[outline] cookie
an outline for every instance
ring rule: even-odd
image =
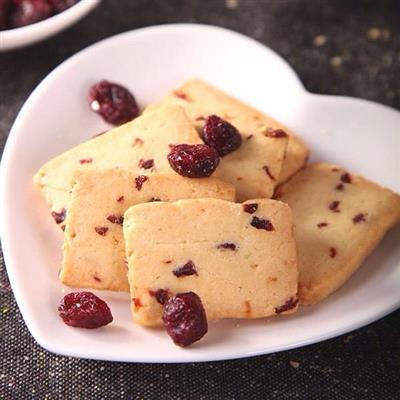
[[[294,225],[294,232],[298,250],[299,278],[299,299],[302,304],[313,304],[321,301],[347,281],[360,266],[364,260],[378,244],[386,232],[400,220],[400,196],[365,179],[348,173],[343,168],[329,164],[316,164],[308,166],[279,188],[278,198],[289,205],[293,211]]]
[[[174,173],[167,160],[167,155],[170,150],[170,145],[184,143],[193,144],[202,143],[196,131],[181,108],[176,106],[164,107],[143,116],[79,145],[47,162],[37,173],[34,178],[35,185],[39,188],[53,212],[53,216],[64,212],[69,208],[70,193],[74,180],[74,174],[79,171],[98,170],[112,168],[128,169],[139,174],[146,174],[152,172],[169,172]]]
[[[66,221],[64,245],[64,255],[60,279],[67,286],[120,291],[128,291],[128,287],[122,226],[124,212],[130,207],[138,203],[162,201],[172,201],[185,198],[214,197],[234,201],[235,196],[234,189],[231,185],[212,178],[204,179],[194,179],[184,178],[174,173],[168,174],[157,173],[146,175],[138,175],[126,170],[114,169],[105,171],[82,171],[76,175],[76,183],[73,188]]]
[[[295,311],[297,306],[297,269],[295,244],[292,233],[292,218],[290,208],[284,203],[268,199],[249,200],[244,205],[217,199],[195,199],[178,201],[173,203],[148,203],[131,207],[125,214],[123,229],[129,270],[128,275],[132,299],[131,307],[134,321],[146,326],[157,326],[161,324],[162,305],[171,294],[193,291],[201,298],[209,320],[225,318],[257,318]]]
[[[226,179],[237,187],[237,194],[240,201],[257,197],[271,197],[271,186],[284,182],[305,164],[309,153],[308,149],[302,141],[298,138],[286,127],[277,121],[202,81],[197,79],[188,81],[163,100],[160,105],[172,104],[181,105],[197,128],[201,129],[204,123],[204,118],[210,115],[215,114],[231,123],[241,132],[243,141],[242,146],[239,150],[224,158],[219,171],[222,178]],[[287,147],[283,140],[274,139],[268,136],[272,129],[283,129],[289,136]],[[268,167],[271,174],[269,182],[265,182],[265,173],[264,166]],[[151,110],[159,105],[154,105],[147,108]],[[241,178],[238,182],[234,181]]]

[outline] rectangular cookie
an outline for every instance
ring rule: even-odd
[[[174,173],[168,174],[159,173],[146,175],[138,175],[126,170],[115,169],[100,171],[82,171],[75,176],[76,182],[73,188],[66,220],[66,226],[64,238],[64,255],[60,277],[61,282],[69,286],[120,291],[128,291],[127,270],[122,228],[123,214],[130,207],[139,203],[159,201],[171,201],[186,198],[214,197],[234,201],[235,197],[234,189],[231,185],[212,178],[198,179],[184,178]]]
[[[298,138],[286,127],[272,118],[228,95],[201,80],[195,79],[185,83],[178,89],[174,91],[162,101],[160,105],[173,104],[180,105],[186,112],[196,127],[200,130],[204,123],[204,118],[210,115],[215,114],[226,120],[235,126],[242,135],[243,143],[240,149],[224,158],[218,171],[223,179],[229,181],[237,187],[238,200],[242,201],[250,198],[263,197],[269,198],[272,194],[271,189],[277,184],[287,180],[305,164],[309,154],[309,150],[302,141]],[[283,129],[289,136],[288,145],[284,141],[265,137],[271,129]],[[271,176],[266,177],[264,166],[268,166]],[[148,109],[154,109],[158,105],[152,105]]]
[[[316,164],[308,166],[279,188],[277,197],[292,208],[294,221],[294,233],[297,244],[299,271],[299,301],[304,304],[313,304],[321,301],[347,281],[377,245],[387,231],[400,221],[400,196],[365,179],[358,176],[351,175],[342,168],[332,164]]]
[[[34,178],[34,183],[41,191],[50,207],[56,220],[62,220],[69,205],[70,193],[74,180],[74,174],[80,171],[97,170],[113,168],[127,169],[139,174],[145,174],[151,172],[169,172],[174,173],[167,160],[167,155],[170,150],[169,145],[184,143],[192,144],[203,143],[181,107],[175,106],[161,108],[153,112],[137,118],[100,136],[96,137],[73,148],[47,162],[37,173]]]
[[[200,296],[209,320],[225,318],[259,318],[286,312],[295,312],[297,305],[297,269],[295,243],[293,238],[291,210],[286,204],[268,199],[251,200],[242,204],[216,199],[197,199],[166,203],[148,203],[131,207],[125,214],[123,229],[129,270],[128,275],[132,300],[131,306],[133,318],[137,323],[147,326],[157,326],[161,324],[162,304],[167,296],[182,292],[192,291]]]

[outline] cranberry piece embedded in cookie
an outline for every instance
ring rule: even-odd
[[[274,227],[271,221],[265,219],[259,218],[256,216],[254,216],[250,224],[257,229],[263,229],[269,231],[274,231]]]
[[[51,212],[51,214],[57,224],[58,224],[62,223],[65,219],[66,215],[66,209],[64,208],[59,211],[61,212],[54,212],[56,211]]]
[[[104,120],[114,125],[120,125],[129,121],[135,118],[139,115],[139,108],[133,95],[125,88],[120,85],[103,80],[91,87],[88,96],[91,109],[102,116]]]
[[[11,27],[16,28],[28,25],[40,21],[49,17],[52,15],[52,9],[46,0],[21,0],[15,4],[15,9],[12,13],[10,17],[10,23]]]
[[[107,217],[107,220],[111,222],[112,223],[122,225],[124,220],[124,216],[122,215],[118,215],[112,214]]]
[[[193,261],[189,260],[187,263],[182,266],[176,268],[172,271],[175,276],[178,277],[186,276],[197,275],[198,277],[198,273]]]
[[[58,308],[59,314],[65,323],[70,326],[91,329],[97,328],[108,324],[113,321],[113,318],[110,310],[107,304],[97,296],[90,292],[75,292],[67,295],[63,298]]]
[[[348,183],[349,185],[352,181],[351,176],[349,173],[345,173],[341,175],[340,180],[344,183]]]
[[[171,295],[168,289],[159,289],[154,291],[150,289],[149,294],[154,297],[155,297],[158,303],[162,305],[164,305]]]
[[[332,201],[329,205],[329,209],[334,212],[340,212],[340,209],[338,208],[340,203],[340,201]]]
[[[243,204],[243,208],[245,212],[252,214],[258,209],[258,204],[256,203],[250,203],[246,204]]]
[[[98,226],[99,227],[95,227],[94,229],[96,232],[97,233],[102,236],[105,236],[108,230],[108,227]]]
[[[286,132],[285,131],[281,129],[278,129],[268,128],[264,134],[265,136],[273,138],[283,138],[288,136]]]
[[[186,177],[193,178],[209,177],[216,169],[219,163],[219,157],[217,151],[213,148],[209,146],[201,144],[194,145],[184,144],[179,144],[172,147],[167,157],[170,165],[173,170],[179,174]]]
[[[356,215],[353,218],[353,223],[355,224],[363,222],[367,221],[366,220],[366,215],[362,213],[360,213]]]
[[[295,308],[298,303],[298,300],[299,299],[291,297],[293,298],[288,299],[282,306],[275,308],[275,313],[278,314],[285,312],[291,309]]]
[[[242,140],[241,136],[236,128],[232,125],[226,121],[216,115],[212,115],[207,118],[201,135],[204,142],[211,147],[215,148],[221,157],[222,157],[232,152],[240,147]]]
[[[222,243],[217,246],[217,249],[226,249],[234,251],[236,250],[236,245],[233,243],[225,242],[227,243]]]
[[[154,161],[153,159],[143,160],[145,159],[140,159],[138,164],[139,168],[145,169],[149,169],[154,167]]]
[[[192,292],[185,293],[180,293],[169,298],[164,305],[162,318],[167,332],[176,345],[183,347],[187,346],[199,340],[207,333],[208,329],[206,314],[202,302],[198,295]]]
[[[145,182],[149,179],[148,177],[143,175],[140,175],[135,178],[135,186],[138,191],[140,191],[141,190],[144,183]]]

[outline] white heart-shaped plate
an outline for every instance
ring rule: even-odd
[[[311,147],[312,159],[334,162],[395,190],[400,191],[400,113],[387,107],[367,101],[345,97],[313,95],[305,90],[294,72],[282,58],[266,47],[237,33],[216,27],[183,24],[150,27],[118,35],[94,45],[72,57],[49,74],[33,92],[21,110],[9,136],[1,166],[0,226],[4,255],[13,291],[27,326],[38,343],[51,352],[85,358],[137,362],[191,362],[237,358],[269,353],[306,345],[336,336],[370,323],[396,309],[400,303],[400,230],[392,231],[353,277],[336,293],[317,306],[301,308],[297,314],[265,320],[243,321],[222,321],[209,324],[209,332],[202,341],[187,349],[176,348],[163,330],[149,330],[134,324],[131,319],[128,294],[103,292],[99,295],[107,301],[113,311],[114,323],[98,330],[75,329],[65,325],[58,316],[57,309],[60,299],[71,290],[58,283],[58,272],[61,259],[62,234],[53,222],[43,201],[32,185],[32,176],[45,161],[110,127],[88,108],[86,97],[89,86],[103,78],[122,83],[136,95],[142,106],[152,103],[189,78],[199,77],[270,114],[288,125]]]

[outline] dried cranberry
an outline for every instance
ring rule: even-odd
[[[80,0],[47,0],[53,8],[53,9],[55,13],[59,13],[63,11],[77,3]]]
[[[176,268],[172,271],[175,276],[178,277],[194,275],[197,275],[198,277],[198,273],[193,261],[189,260],[187,263],[182,266]]]
[[[92,86],[90,89],[88,97],[91,109],[100,114],[104,120],[114,125],[120,125],[129,121],[135,118],[139,115],[139,109],[133,95],[125,88],[120,85],[103,80]]]
[[[157,197],[153,197],[148,201],[151,202],[157,202],[161,201],[161,199]]]
[[[59,211],[61,212],[54,212],[56,211],[51,212],[51,214],[57,224],[58,224],[62,223],[65,219],[66,215],[66,209],[64,208]]]
[[[134,143],[133,141],[133,146],[140,145],[140,146],[143,145],[144,141],[143,140],[139,138],[135,138]]]
[[[329,253],[331,258],[335,258],[337,253],[337,250],[334,248],[332,246],[329,250]]]
[[[151,159],[146,160],[140,159],[139,164],[139,168],[148,169],[153,168],[154,166],[154,161],[155,160]]]
[[[186,292],[177,294],[169,298],[164,305],[162,319],[167,332],[176,345],[183,347],[187,346],[199,340],[207,333],[208,329],[206,314],[202,302],[198,295],[192,292]]]
[[[110,310],[107,304],[97,296],[90,292],[74,292],[76,293],[71,293],[65,296],[60,303],[58,309],[60,317],[63,319],[64,323],[70,326],[91,329],[97,328],[108,324],[113,321],[113,318]]]
[[[343,191],[344,190],[344,186],[343,183],[340,183],[334,188],[339,191]]]
[[[148,177],[143,175],[140,175],[135,178],[135,186],[138,191],[140,191],[141,190],[144,183],[145,182],[149,179]]]
[[[205,143],[211,147],[215,148],[220,156],[222,157],[232,152],[240,147],[242,140],[241,136],[236,128],[228,122],[219,117],[215,115],[212,115],[207,117],[204,127],[203,126],[202,138]]]
[[[222,243],[217,246],[218,249],[227,249],[235,251],[236,249],[236,245],[234,243],[230,243],[226,242],[227,243]]]
[[[246,141],[250,140],[250,139],[255,135],[251,134],[246,137]]]
[[[80,164],[89,164],[93,162],[93,159],[92,158],[89,158],[85,159],[81,159],[79,160]]]
[[[330,203],[329,208],[331,211],[336,212],[340,212],[339,207],[338,209],[340,202],[341,201],[334,201]]]
[[[177,90],[175,90],[174,93],[175,96],[182,99],[186,101],[191,101],[191,100],[187,94],[181,91]]]
[[[253,216],[253,218],[250,224],[257,229],[263,229],[269,231],[274,231],[274,227],[273,225],[270,221],[265,219],[259,218],[257,216]]]
[[[282,306],[275,308],[275,313],[278,314],[282,313],[291,309],[295,308],[298,303],[298,300],[299,299],[291,297],[293,298],[288,299]]]
[[[180,144],[172,147],[167,157],[171,168],[180,175],[191,178],[209,177],[216,169],[219,163],[219,157],[217,151],[213,148],[209,146],[201,144],[196,145]]]
[[[10,0],[0,0],[0,30],[3,30],[7,28],[8,26],[8,22],[10,6]]]
[[[278,129],[268,128],[264,134],[265,136],[273,138],[283,138],[288,136],[286,132],[285,131],[281,129]]]
[[[243,208],[245,212],[252,214],[258,209],[258,204],[256,203],[250,203],[246,204],[243,204]]]
[[[321,228],[329,226],[328,225],[328,223],[324,222],[319,223],[317,224],[318,228]]]
[[[136,309],[140,309],[139,308],[143,307],[143,305],[140,299],[141,298],[132,298],[132,302],[133,302]]]
[[[356,224],[361,222],[365,222],[366,220],[366,215],[362,213],[360,213],[356,215],[353,218],[353,223]]]
[[[108,230],[108,227],[105,227],[99,226],[94,228],[97,233],[102,236],[105,236]]]
[[[351,183],[352,181],[351,177],[349,173],[345,173],[341,175],[340,180],[344,183]]]
[[[271,173],[268,166],[263,166],[263,168],[266,173],[271,180],[275,181],[276,179]]]
[[[123,202],[124,200],[124,196],[121,196],[117,198],[117,202]]]
[[[169,299],[170,295],[170,293],[168,289],[159,289],[155,291],[151,290],[149,292],[150,295],[156,298],[157,302],[161,304],[162,305],[164,305],[167,300]]]
[[[46,0],[21,0],[15,3],[15,9],[12,13],[10,17],[10,25],[15,28],[25,26],[40,21],[49,17],[52,15],[52,9]]]
[[[112,214],[114,215],[109,215],[106,219],[112,223],[122,225],[124,220],[124,216],[122,215],[116,215]]]

